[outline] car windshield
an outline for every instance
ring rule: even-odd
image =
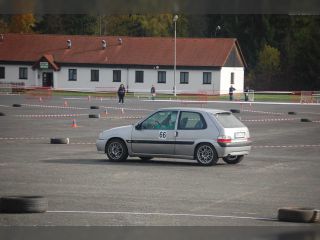
[[[235,117],[235,116],[228,112],[224,112],[220,113],[212,114],[218,121],[223,127],[228,128],[232,128],[245,127],[245,125]]]

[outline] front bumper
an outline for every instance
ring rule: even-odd
[[[97,151],[101,151],[105,152],[105,148],[107,140],[103,139],[98,139],[96,142]]]

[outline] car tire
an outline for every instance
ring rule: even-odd
[[[7,197],[1,197],[0,202],[1,212],[6,213],[42,213],[47,211],[48,205],[48,199],[42,196],[9,196]]]
[[[69,144],[70,141],[69,138],[51,138],[50,140],[50,144]]]
[[[243,160],[244,156],[242,155],[238,156],[231,156],[223,157],[223,161],[227,163],[228,164],[237,164]]]
[[[201,166],[211,166],[216,164],[218,160],[218,156],[216,151],[214,147],[211,144],[207,143],[203,143],[198,145],[195,151],[195,158]]]
[[[138,157],[143,161],[148,161],[152,159],[154,157]]]
[[[21,107],[23,105],[19,104],[14,104],[11,106],[16,107]]]
[[[240,113],[240,110],[236,109],[230,109],[230,112],[235,113]]]
[[[89,114],[89,118],[100,118],[100,114]]]
[[[296,115],[296,112],[288,112],[288,115]]]
[[[99,106],[91,106],[90,109],[99,109]]]
[[[0,116],[4,116],[6,115],[2,112],[0,112]]]
[[[302,117],[301,122],[313,122],[311,120],[306,118],[303,118]]]
[[[122,140],[118,139],[112,139],[107,143],[106,147],[106,151],[105,151],[110,161],[115,161],[120,162],[118,161],[123,161],[127,160],[128,154],[128,150],[126,145]]]
[[[278,220],[281,221],[291,222],[310,223],[319,222],[320,215],[319,211],[316,210],[311,208],[300,208],[286,207],[284,208],[280,208],[278,211]]]

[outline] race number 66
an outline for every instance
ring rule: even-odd
[[[159,139],[166,139],[167,136],[167,132],[165,131],[159,131]]]

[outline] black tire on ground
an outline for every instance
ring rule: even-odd
[[[230,112],[235,113],[240,113],[240,110],[238,109],[230,109]]]
[[[0,116],[5,116],[5,114],[1,112],[0,111]]]
[[[228,164],[237,164],[243,160],[244,156],[242,155],[238,156],[231,156],[223,157],[223,161],[227,163]]]
[[[296,112],[288,112],[289,115],[296,115]]]
[[[0,206],[1,212],[6,213],[42,213],[47,211],[48,207],[48,199],[42,196],[9,196],[7,197],[1,197],[0,202]]]
[[[16,107],[21,107],[21,104],[14,104],[11,106]]]
[[[99,106],[91,106],[90,109],[99,109]]]
[[[51,138],[50,140],[50,144],[69,144],[69,138]]]
[[[105,151],[110,161],[123,161],[127,160],[128,154],[128,150],[126,144],[120,139],[112,139],[107,143],[106,148],[106,150]]]
[[[207,143],[202,143],[198,145],[195,151],[195,158],[201,166],[211,166],[216,164],[218,160],[218,156],[216,151],[214,147],[211,144]]]
[[[301,122],[312,122],[310,119],[303,118],[302,117]]]
[[[280,208],[278,211],[278,220],[280,221],[293,222],[310,223],[319,222],[319,215],[320,215],[319,211],[316,210],[311,208],[300,208],[287,207],[283,208]]]
[[[152,159],[154,157],[138,157],[143,161],[148,161]]]
[[[100,114],[89,114],[89,118],[100,118]]]

